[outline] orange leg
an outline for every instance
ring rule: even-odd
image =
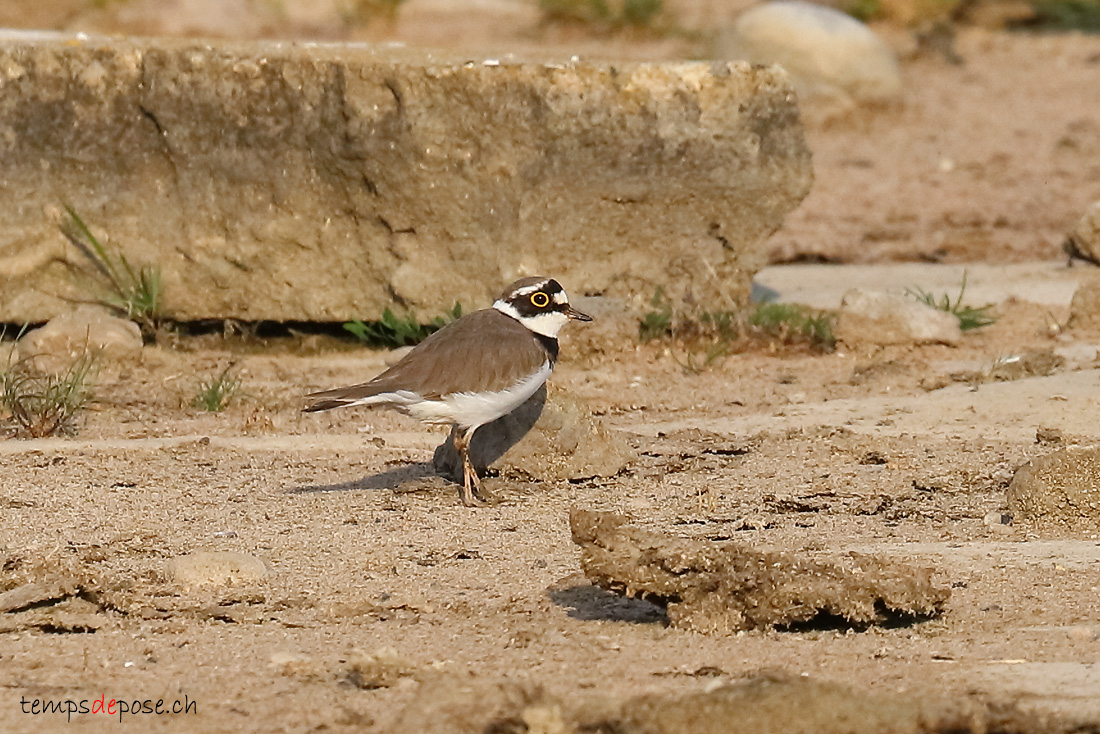
[[[454,444],[460,455],[463,467],[463,487],[461,493],[461,497],[463,504],[471,507],[485,504],[477,495],[480,488],[479,479],[468,454],[469,445],[475,428],[456,433]]]

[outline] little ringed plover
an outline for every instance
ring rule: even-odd
[[[463,463],[462,501],[469,506],[478,504],[479,479],[467,453],[474,431],[519,407],[541,387],[550,375],[558,355],[558,333],[569,320],[592,321],[591,317],[572,307],[564,290],[554,278],[527,277],[514,282],[489,308],[470,313],[440,329],[407,353],[399,362],[366,383],[308,394],[312,402],[303,410],[310,412],[355,405],[375,405],[393,408],[428,424],[449,424],[459,428],[454,441]]]

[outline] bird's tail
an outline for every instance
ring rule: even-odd
[[[315,412],[358,405],[371,405],[388,402],[390,395],[380,393],[377,385],[372,383],[366,383],[361,385],[339,388],[312,393],[305,396],[311,402],[303,408],[303,412]]]
[[[319,399],[303,408],[301,412],[315,412],[329,410],[334,408],[343,407],[354,404],[356,401],[333,399]]]

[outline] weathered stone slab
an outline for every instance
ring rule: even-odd
[[[933,569],[915,567],[890,560],[859,554],[816,560],[792,553],[762,551],[747,544],[683,538],[630,525],[622,514],[574,509],[570,513],[571,536],[581,550],[581,567],[588,579],[602,588],[632,598],[643,598],[665,607],[672,626],[707,634],[728,635],[742,630],[789,627],[824,617],[836,617],[858,629],[873,624],[905,621],[914,622],[941,614],[950,595],[950,589],[933,582]]]
[[[456,59],[419,51],[356,45],[233,42],[215,47],[191,41],[81,38],[9,33],[0,37],[0,321],[41,321],[69,308],[66,298],[84,297],[70,271],[81,258],[55,229],[62,201],[70,202],[97,233],[122,250],[132,264],[161,266],[167,308],[176,318],[303,319],[324,321],[376,317],[395,302],[430,317],[459,303],[480,308],[507,282],[522,274],[552,273],[575,294],[598,293],[645,302],[659,285],[672,297],[710,309],[742,303],[764,256],[761,244],[808,191],[813,175],[791,88],[783,70],[740,63],[588,64]]]
[[[1100,446],[1070,446],[1027,462],[1018,469],[1006,491],[1008,506],[1014,517],[1045,530],[1069,531],[1093,536],[1100,528]]]

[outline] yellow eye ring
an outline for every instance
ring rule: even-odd
[[[544,308],[549,304],[550,300],[549,296],[543,292],[537,292],[531,295],[530,300],[533,305],[538,308]]]

